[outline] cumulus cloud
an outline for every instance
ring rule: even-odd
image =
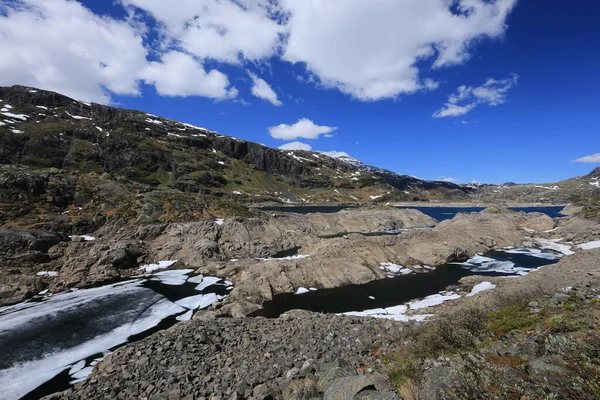
[[[321,135],[326,135],[338,129],[337,127],[323,126],[316,125],[313,121],[302,117],[299,121],[292,125],[282,124],[268,128],[270,134],[274,139],[291,140],[300,138],[309,139],[317,139]]]
[[[140,80],[155,84],[158,92],[172,96],[198,95],[213,98],[231,98],[236,93],[218,63],[230,64],[244,71],[246,62],[258,64],[277,58],[304,67],[302,83],[336,89],[364,102],[385,99],[424,90],[435,90],[439,84],[422,73],[419,65],[440,68],[464,63],[481,39],[501,37],[506,29],[506,19],[518,0],[415,0],[393,1],[353,0],[337,1],[259,0],[179,0],[175,3],[163,0],[118,0],[112,3],[126,8],[126,18],[96,15],[75,0],[13,0],[0,3],[0,84],[18,83],[56,90],[84,100],[108,102],[111,94],[138,95]],[[275,104],[281,100],[265,89],[270,86],[253,81],[253,94]],[[502,101],[502,97],[483,88],[471,94],[493,105]],[[168,75],[184,74],[175,78],[158,76],[161,72]],[[208,85],[202,90],[196,79]],[[216,65],[207,72],[203,67],[207,65]],[[181,83],[187,80],[191,87]]]
[[[434,89],[438,86],[434,81],[422,79],[416,63],[420,61],[431,61],[435,69],[463,63],[471,57],[470,49],[482,38],[493,38],[501,36],[506,28],[506,19],[518,0],[461,0],[453,1],[431,0],[379,1],[368,0],[316,1],[280,0],[280,4],[289,17],[287,25],[288,36],[283,55],[284,59],[294,63],[305,63],[308,72],[317,77],[323,86],[335,88],[360,100],[369,101],[395,97],[400,94],[426,89]]]
[[[153,84],[160,95],[167,96],[201,96],[216,99],[224,99],[236,97],[238,92],[237,88],[230,88],[228,79],[226,75],[214,69],[208,72],[204,70],[203,66],[192,57],[180,52],[174,51],[168,53],[163,56],[161,62],[152,62],[140,72],[140,76],[146,83]]]
[[[459,86],[456,91],[448,97],[447,103],[439,110],[434,113],[433,117],[437,118],[461,116],[466,114],[479,105],[484,104],[495,106],[502,104],[506,101],[506,95],[509,90],[517,84],[519,76],[515,74],[511,74],[508,78],[501,80],[489,79],[482,85],[478,87],[466,86]]]
[[[278,147],[278,149],[285,150],[301,150],[310,151],[312,150],[312,146],[308,144],[297,141],[293,141],[295,142],[290,142],[282,145]]]
[[[0,46],[2,54],[0,58],[0,85],[22,84],[57,91],[81,100],[105,103],[109,101],[110,92],[122,95],[139,95],[137,74],[146,64],[147,50],[144,46],[141,34],[138,28],[126,22],[98,16],[77,2],[61,0],[23,0],[0,4]]]
[[[250,72],[249,71],[249,75],[253,82],[253,85],[251,91],[254,96],[260,98],[264,99],[270,102],[276,106],[280,106],[283,104],[278,98],[277,94],[267,82],[256,75]]]
[[[600,153],[595,153],[597,154],[594,154],[582,157],[575,160],[572,162],[587,163],[600,163]]]
[[[237,64],[244,60],[257,61],[271,57],[279,47],[284,28],[273,15],[276,10],[274,4],[269,0],[179,0],[175,6],[172,1],[158,0],[121,0],[122,4],[137,12],[147,12],[161,25],[164,45],[169,46],[175,44],[201,59],[209,58],[218,61]]]

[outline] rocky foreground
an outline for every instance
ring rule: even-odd
[[[523,284],[517,279],[504,279],[505,283],[494,290],[453,303],[453,309],[439,307],[438,319],[426,324],[410,325],[385,320],[316,314],[303,311],[292,311],[276,319],[252,318],[217,318],[210,312],[202,314],[202,318],[185,323],[118,350],[98,365],[89,381],[47,399],[320,399],[546,399],[554,393],[562,399],[595,399],[600,391],[600,359],[598,354],[600,302],[600,250],[591,250],[529,274]],[[566,282],[578,285],[560,288],[557,278],[565,273],[573,276]],[[550,275],[545,279],[536,276],[542,272]]]
[[[391,393],[387,377],[373,372],[381,369],[382,362],[379,354],[397,349],[401,343],[393,339],[398,335],[399,326],[389,321],[320,315],[297,310],[276,319],[254,318],[229,318],[185,323],[135,344],[118,350],[104,361],[86,385],[50,398],[55,399],[125,399],[140,398],[155,399],[252,398],[261,399],[274,398],[305,399],[321,397],[326,392],[326,398],[351,398],[358,391],[373,386],[383,391],[387,399],[398,398]],[[347,397],[332,394],[339,390],[349,393]],[[363,374],[358,376],[356,366]],[[352,377],[341,381],[342,376]]]

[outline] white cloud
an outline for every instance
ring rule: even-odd
[[[481,39],[500,37],[506,29],[506,19],[518,0],[357,0],[335,1],[261,0],[120,0],[112,3],[124,6],[128,12],[123,19],[96,15],[75,0],[15,0],[0,3],[0,84],[8,85],[18,83],[59,91],[84,100],[109,102],[111,93],[122,95],[139,95],[139,79],[156,84],[159,93],[167,95],[198,95],[213,98],[231,98],[236,94],[225,74],[214,69],[205,72],[204,66],[217,62],[245,68],[244,63],[262,63],[274,57],[305,66],[302,82],[336,89],[362,101],[380,100],[423,90],[435,90],[439,84],[421,73],[420,63],[428,63],[427,67],[439,68],[464,63],[471,56],[470,52]],[[487,90],[485,85],[470,94],[495,106],[503,101],[502,94]],[[255,84],[253,93],[276,104],[280,100],[267,91]],[[151,54],[161,61],[150,63],[146,57]],[[177,77],[160,75],[182,74]]]
[[[446,105],[440,110],[434,113],[434,117],[439,118],[451,116],[457,116],[464,115],[471,111],[472,109],[476,107],[476,104],[469,104],[464,106],[460,106],[455,104],[450,103],[446,103]]]
[[[250,72],[248,72],[253,82],[253,85],[251,91],[254,96],[260,98],[264,99],[270,102],[276,106],[280,106],[283,104],[278,98],[277,94],[267,82],[256,75]]]
[[[21,84],[57,91],[81,100],[105,103],[109,101],[109,91],[121,95],[139,95],[137,74],[146,63],[147,50],[143,46],[140,29],[126,22],[98,16],[77,2],[62,0],[23,0],[0,5],[0,84],[5,85]]]
[[[422,79],[416,63],[425,60],[432,61],[435,69],[463,63],[471,57],[469,50],[482,38],[495,38],[504,34],[506,18],[518,0],[460,0],[454,1],[432,0],[376,1],[371,0],[315,1],[281,0],[281,4],[289,17],[287,41],[282,58],[294,63],[305,63],[308,72],[318,77],[323,86],[337,89],[358,99],[368,101],[395,97],[400,94],[436,88],[438,84],[431,80]]]
[[[572,162],[587,163],[600,163],[600,153],[596,153],[596,154],[589,155],[575,160]]]
[[[436,179],[439,181],[448,182],[453,183],[458,181],[458,179],[451,177],[449,177],[441,176]]]
[[[285,150],[301,150],[310,151],[312,150],[312,146],[308,144],[297,141],[292,142],[288,143],[282,145],[278,147],[278,149]]]
[[[140,72],[140,78],[146,82],[155,86],[159,94],[165,96],[202,96],[215,99],[223,99],[236,97],[238,92],[236,88],[230,88],[228,79],[226,75],[216,70],[206,72],[201,64],[196,61],[189,55],[179,52],[174,51],[168,53],[163,56],[161,62],[152,62]]]
[[[433,117],[438,118],[459,116],[466,114],[479,105],[484,104],[495,106],[502,104],[506,101],[506,92],[517,84],[519,76],[515,74],[511,74],[508,78],[501,80],[490,78],[480,87],[462,86],[458,87],[455,93],[449,95],[447,103],[439,110],[434,113]]]
[[[158,0],[120,0],[123,4],[138,10],[142,10],[148,13],[162,25],[164,46],[175,44],[201,59],[207,58],[234,64],[246,60],[256,61],[268,58],[274,55],[280,45],[280,36],[285,30],[272,16],[274,5],[268,0],[179,0],[174,5],[172,1]]]
[[[342,157],[351,158],[349,154],[345,152],[337,151],[319,151],[319,153],[329,156],[329,157],[338,158]]]
[[[300,138],[309,139],[317,139],[321,135],[326,135],[338,129],[337,127],[321,126],[317,125],[312,121],[303,117],[299,121],[292,125],[282,124],[268,128],[271,136],[276,139],[288,140],[292,140]]]

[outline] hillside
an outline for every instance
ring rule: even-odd
[[[100,224],[105,220],[116,217],[130,222],[179,221],[213,214],[217,210],[222,214],[238,215],[247,212],[240,204],[263,202],[352,202],[357,203],[396,200],[463,199],[469,190],[447,182],[428,182],[313,152],[299,151],[283,151],[216,133],[206,129],[140,112],[81,102],[53,92],[18,86],[0,88],[0,223],[32,227],[43,225]]]
[[[545,184],[516,184],[508,183],[501,185],[481,185],[477,187],[471,187],[475,190],[471,193],[471,198],[483,201],[514,201],[536,203],[552,203],[556,204],[575,203],[586,203],[591,198],[600,194],[600,167],[595,169],[590,173],[584,176],[572,178],[557,182]]]

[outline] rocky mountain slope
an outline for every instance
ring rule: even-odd
[[[544,203],[563,204],[572,202],[575,203],[586,203],[591,198],[600,194],[600,167],[595,169],[590,173],[584,176],[572,178],[554,183],[542,184],[520,184],[506,183],[502,185],[477,185],[479,186],[467,185],[474,190],[470,193],[470,197],[475,200],[488,201],[514,201],[526,203]]]
[[[376,200],[394,200],[463,198],[469,190],[442,182],[426,182],[329,157],[319,153],[298,151],[283,151],[222,135],[206,129],[140,112],[80,102],[56,93],[18,86],[0,88],[0,224],[12,223],[23,226],[50,224],[55,225],[93,223],[116,216],[122,219],[149,222],[159,220],[184,220],[220,211],[227,211],[234,216],[245,212],[234,204],[272,201],[281,203],[296,202],[365,202]],[[78,218],[72,218],[72,211],[77,211]]]

